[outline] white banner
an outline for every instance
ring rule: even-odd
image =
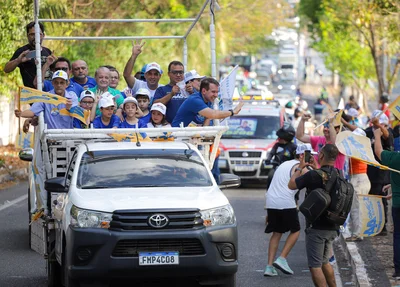
[[[237,64],[228,75],[227,77],[223,79],[220,83],[220,89],[221,99],[227,99],[231,100],[233,97],[234,92],[236,83],[236,78],[237,70],[239,66]]]

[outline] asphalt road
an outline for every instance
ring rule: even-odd
[[[266,263],[269,236],[264,233],[265,212],[264,207],[264,195],[265,189],[261,186],[224,190],[235,210],[239,226],[239,271],[237,275],[238,287],[279,286],[312,286],[311,277],[307,267],[304,238],[304,232],[301,232],[301,236],[288,258],[289,263],[295,274],[291,276],[280,273],[278,277],[272,278],[264,277],[263,273]],[[23,183],[11,189],[0,191],[0,214],[2,221],[0,228],[1,239],[0,244],[0,286],[15,287],[41,287],[47,284],[45,261],[42,257],[28,248],[27,215],[27,201],[26,196],[27,184]],[[166,286],[164,283],[156,286]],[[283,247],[282,241],[279,248]],[[21,200],[15,203],[15,199]],[[300,223],[304,226],[304,220]]]

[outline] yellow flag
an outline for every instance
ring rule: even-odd
[[[34,134],[31,132],[27,132],[29,133],[19,133],[17,134],[15,144],[16,148],[20,149],[29,148],[33,148],[34,146]]]
[[[358,195],[359,197],[360,208],[361,220],[361,229],[360,236],[365,237],[375,236],[381,232],[383,228],[385,223],[384,218],[384,209],[381,197],[370,195]]]
[[[164,134],[163,136],[159,136],[153,139],[153,141],[174,141],[175,139],[172,135],[172,133],[170,132],[165,132],[162,134]]]
[[[64,103],[65,105],[67,102],[67,98],[45,92],[30,88],[22,86],[19,89],[20,102],[24,104],[29,104],[39,102],[47,103],[56,105]]]
[[[397,119],[400,119],[400,96],[398,96],[394,102],[393,102],[389,105],[389,109]]]
[[[79,120],[83,123],[87,125],[89,125],[90,121],[90,111],[86,110],[79,106],[73,106],[69,111],[66,109],[62,109],[60,110],[60,114],[63,115],[70,116]]]
[[[343,110],[341,110],[337,112],[334,117],[333,126],[336,127],[341,125],[342,123],[341,124],[341,119],[343,112]]]
[[[136,133],[126,134],[113,133],[108,135],[110,136],[119,142],[136,142],[137,140],[137,138]],[[147,142],[152,141],[150,137],[149,137],[144,133],[138,133],[140,143],[141,142]]]

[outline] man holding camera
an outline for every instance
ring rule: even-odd
[[[5,65],[4,70],[7,74],[13,71],[18,67],[19,67],[24,86],[32,88],[36,88],[34,84],[34,80],[36,76],[36,67],[35,60],[36,56],[35,47],[35,31],[34,22],[30,22],[26,27],[27,36],[28,40],[28,44],[24,46],[17,49],[11,58],[9,62]],[[51,50],[45,47],[41,47],[41,60],[42,66],[46,61],[47,57],[51,55]],[[40,29],[40,44],[41,46],[44,36],[44,27],[42,23],[39,23]]]
[[[323,287],[327,286],[332,287],[336,286],[334,271],[329,261],[332,251],[332,242],[338,235],[339,226],[329,221],[325,216],[321,216],[311,224],[307,221],[306,236],[306,250],[309,268],[311,272],[313,282],[316,287]],[[315,170],[318,169],[315,159],[312,156],[308,164],[304,158],[300,159],[300,163],[291,177],[288,186],[290,190],[307,188],[306,198],[311,191],[320,188],[325,188],[322,176]],[[335,170],[334,166],[339,152],[336,146],[332,144],[325,144],[318,154],[318,162],[328,178]],[[304,174],[303,169],[308,166],[312,167],[312,170]]]

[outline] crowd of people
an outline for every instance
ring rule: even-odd
[[[44,46],[41,51],[43,91],[58,95],[67,99],[65,104],[34,103],[27,111],[15,110],[15,116],[29,119],[24,125],[25,131],[29,128],[29,124],[35,124],[35,119],[42,111],[44,115],[44,120],[49,129],[94,128],[154,128],[187,126],[191,124],[202,126],[211,124],[213,119],[221,119],[238,114],[243,104],[237,105],[234,109],[223,111],[213,109],[213,102],[218,96],[219,82],[210,77],[201,76],[194,70],[185,73],[183,64],[179,61],[171,61],[167,68],[169,83],[165,85],[159,83],[163,71],[158,63],[154,62],[148,63],[143,69],[143,80],[141,73],[132,74],[137,57],[142,53],[145,42],[135,41],[132,48],[132,53],[125,66],[123,73],[127,86],[124,90],[117,90],[120,79],[120,72],[113,66],[107,64],[97,68],[93,77],[89,76],[88,64],[82,58],[72,62],[67,58],[57,56]],[[37,88],[35,56],[32,52],[35,48],[34,23],[26,25],[28,44],[18,49],[5,66],[5,71],[10,72],[19,67],[25,87]],[[69,114],[70,109],[77,106],[90,111],[90,118],[88,122],[82,122]],[[45,34],[44,26],[40,23],[40,33],[41,45]],[[50,74],[49,79],[44,76]]]

